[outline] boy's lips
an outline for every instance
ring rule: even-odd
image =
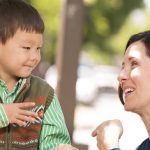
[[[30,64],[32,63],[28,64],[24,64],[24,66],[30,67],[34,67],[35,64],[34,63]]]
[[[35,68],[34,67],[34,65],[24,65],[24,67],[31,69]]]

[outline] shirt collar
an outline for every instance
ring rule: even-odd
[[[20,78],[16,83],[12,91],[10,92],[9,92],[6,84],[5,81],[1,80],[0,81],[0,86],[8,93],[16,93],[16,90],[17,92],[19,88],[20,90],[20,86],[21,87],[25,84],[26,80],[27,79],[24,79]]]

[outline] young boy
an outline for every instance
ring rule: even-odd
[[[36,9],[21,0],[1,0],[0,3],[0,150],[18,150],[22,149],[33,150],[52,150],[56,148],[59,144],[70,144],[70,138],[65,123],[63,114],[60,105],[56,96],[52,88],[43,80],[39,78],[32,75],[31,74],[33,70],[37,65],[40,61],[41,57],[40,52],[43,42],[44,23]]]

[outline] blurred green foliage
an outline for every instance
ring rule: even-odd
[[[93,3],[89,3],[89,5],[86,5],[86,22],[84,30],[84,49],[87,49],[90,53],[94,53],[90,51],[95,51],[95,59],[102,61],[102,62],[105,61],[105,63],[111,63],[114,59],[113,55],[114,57],[118,52],[115,46],[117,46],[119,42],[121,42],[122,38],[118,39],[118,41],[113,39],[124,25],[131,11],[135,9],[136,8],[140,8],[144,7],[143,1],[139,0],[93,0]],[[102,55],[101,60],[98,56]],[[96,55],[96,52],[99,52],[99,55]],[[133,29],[132,25],[129,28]],[[120,43],[123,45],[126,43]],[[124,31],[127,32],[129,31]]]
[[[130,15],[126,21],[125,19],[124,25],[121,27],[120,28],[118,33],[111,37],[110,46],[111,44],[112,49],[114,49],[115,50],[117,54],[121,54],[122,56],[125,46],[126,43],[129,38],[130,35],[140,32],[144,30],[149,30],[150,24],[149,20],[150,16],[150,12],[145,9],[138,9],[134,11],[130,14]]]
[[[85,8],[85,18],[83,36],[83,40],[82,49],[88,52],[89,53],[93,56],[95,60],[100,60],[100,62],[110,63],[114,60],[113,56],[120,52],[118,50],[116,47],[118,43],[125,44],[121,42],[122,38],[118,39],[117,38],[116,36],[118,33],[122,28],[126,22],[128,16],[131,11],[136,8],[140,8],[144,7],[143,1],[141,0],[88,0],[84,0]],[[60,18],[61,2],[64,2],[60,0],[28,0],[32,5],[38,9],[44,20],[46,28],[45,32],[44,41],[44,46],[43,59],[50,62],[50,63],[54,63],[55,60],[56,44],[57,37],[60,23]],[[130,26],[130,27],[132,31],[133,26]],[[124,31],[127,32],[129,31]]]

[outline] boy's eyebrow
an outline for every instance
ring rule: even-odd
[[[31,44],[34,43],[28,40],[22,40],[22,42]]]

